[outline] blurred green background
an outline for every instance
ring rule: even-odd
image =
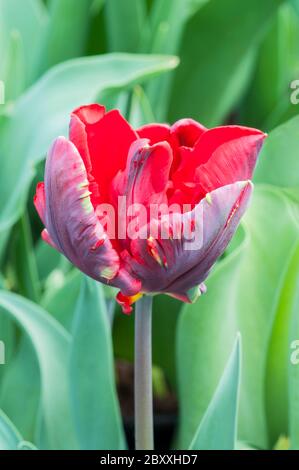
[[[217,264],[207,282],[208,292],[193,305],[186,306],[168,297],[159,296],[154,299],[153,350],[155,403],[159,428],[159,414],[170,413],[174,430],[172,445],[185,450],[193,440],[193,448],[299,448],[299,366],[291,362],[292,348],[299,337],[299,106],[296,102],[299,74],[299,0],[291,0],[113,0],[0,0],[0,78],[5,86],[5,99],[0,109],[0,340],[5,347],[5,364],[0,365],[0,449],[46,448],[51,449],[121,449],[126,446],[116,388],[121,391],[122,411],[130,401],[130,363],[133,359],[134,318],[115,312],[114,292],[84,278],[60,255],[40,240],[41,225],[32,204],[35,183],[43,178],[44,158],[53,139],[60,135],[66,135],[70,112],[79,105],[97,101],[110,108],[118,107],[135,127],[152,121],[172,122],[183,117],[193,117],[209,127],[236,123],[256,127],[269,133],[256,173],[254,198],[245,219],[226,253]],[[238,330],[242,337],[242,352],[240,360],[240,343],[233,347]],[[165,400],[174,404],[165,412]]]

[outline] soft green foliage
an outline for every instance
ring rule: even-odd
[[[181,65],[175,79],[170,110],[171,119],[176,119],[183,115],[188,115],[200,120],[207,126],[217,125],[222,122],[243,93],[250,77],[255,52],[267,24],[268,20],[282,2],[281,0],[271,0],[243,2],[242,7],[234,0],[226,0],[222,2],[215,0],[210,0],[190,19],[183,38],[179,55],[181,59]],[[242,8],[242,20],[240,20],[240,8]],[[189,46],[196,43],[196,47]]]
[[[297,187],[299,184],[299,165],[298,152],[299,136],[298,131],[299,121],[299,117],[297,116],[276,128],[270,135],[266,141],[261,155],[260,160],[255,176],[256,183],[264,183],[282,187]]]
[[[284,365],[284,371],[288,368],[289,357],[282,352],[288,347],[281,336],[277,361],[272,361],[269,365],[269,349],[273,327],[279,313],[279,300],[284,292],[288,263],[299,237],[298,224],[294,215],[297,208],[293,200],[272,187],[256,188],[252,205],[246,216],[242,235],[236,248],[219,263],[207,282],[208,290],[213,291],[213,296],[208,294],[194,305],[186,306],[180,319],[178,335],[178,350],[179,380],[182,404],[181,441],[183,446],[188,443],[211,398],[232,345],[235,332],[240,331],[243,339],[243,371],[242,376],[239,427],[240,438],[259,447],[267,447],[269,440],[267,416],[266,410],[278,390],[273,385],[269,391],[269,401],[265,399],[267,387],[265,381],[266,375],[275,379],[280,360]],[[281,413],[287,421],[287,401],[279,397],[269,411],[269,421],[275,420]],[[191,333],[195,331],[204,331],[200,341]],[[273,215],[279,213],[279,222]],[[281,386],[287,387],[286,383],[280,382]]]
[[[24,441],[18,431],[13,424],[4,413],[0,409],[0,450],[37,450],[35,446],[31,443],[27,441]]]
[[[92,280],[87,280],[83,278],[80,296],[75,311],[73,330],[73,339],[70,354],[70,377],[72,408],[80,446],[81,449],[123,449],[125,445],[115,387],[114,369],[111,337],[105,301],[99,284]]]
[[[18,445],[22,438],[18,431],[3,412],[0,412],[0,446],[1,450],[17,450]]]
[[[81,104],[94,101],[99,94],[114,87],[121,88],[126,88],[140,81],[175,67],[177,62],[174,57],[136,56],[118,54],[87,58],[76,59],[57,66],[52,69],[45,75],[17,101],[7,120],[3,133],[0,146],[0,151],[2,162],[2,168],[0,178],[1,191],[0,212],[0,233],[11,226],[19,216],[24,207],[29,186],[34,174],[34,164],[39,162],[45,155],[51,143],[57,136],[66,134],[69,116],[70,112]],[[18,137],[12,150],[10,142],[17,133]],[[15,188],[12,195],[11,187]]]
[[[32,344],[37,358],[40,371],[41,387],[40,393],[41,407],[41,413],[37,420],[36,437],[39,447],[49,447],[59,449],[76,447],[76,441],[73,429],[69,403],[69,388],[67,368],[70,338],[66,331],[58,323],[39,307],[29,301],[11,293],[0,291],[0,306],[22,327]]]
[[[240,337],[238,337],[231,355],[216,391],[203,417],[199,427],[191,443],[190,450],[234,450],[235,446],[237,427],[238,399],[240,378],[241,354],[241,350]]]
[[[196,118],[206,125],[241,124],[258,127],[269,133],[254,179],[255,191],[251,207],[227,251],[214,268],[207,282],[208,292],[191,306],[166,296],[155,296],[154,301],[153,334],[154,391],[160,398],[170,391],[177,396],[179,410],[174,444],[176,448],[209,449],[299,449],[299,325],[299,106],[291,102],[291,94],[299,98],[294,81],[299,79],[299,0],[291,0],[102,0],[0,0],[0,79],[5,83],[5,103],[0,106],[0,340],[5,348],[5,364],[0,364],[0,449],[126,449],[126,444],[117,393],[114,360],[133,361],[134,333],[134,316],[126,317],[115,306],[115,290],[101,286],[83,276],[62,256],[40,240],[41,225],[33,209],[32,198],[35,183],[42,178],[45,156],[53,139],[60,135],[67,135],[70,112],[77,106],[95,101],[120,109],[134,126],[189,117]],[[236,335],[240,332],[242,339],[242,362]]]

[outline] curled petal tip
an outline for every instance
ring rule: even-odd
[[[120,292],[116,295],[116,299],[117,303],[121,306],[123,314],[130,315],[132,311],[133,310],[132,305],[141,298],[143,294],[139,293],[133,296],[126,296]]]
[[[36,192],[33,199],[34,205],[43,224],[45,223],[45,195],[44,182],[39,182],[36,187]]]
[[[206,294],[207,290],[207,286],[203,283],[201,283],[199,287],[200,293],[202,294]]]

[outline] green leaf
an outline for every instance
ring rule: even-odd
[[[31,343],[27,336],[23,333],[19,341],[18,347],[15,348],[14,354],[11,358],[6,360],[6,364],[4,376],[1,382],[0,405],[3,410],[12,420],[25,438],[30,440],[34,440],[36,436],[36,426],[38,411],[40,400],[40,378],[39,365]],[[20,398],[20,393],[26,397],[26,407],[24,407],[24,402]],[[6,320],[12,323],[12,319],[4,317],[1,321]],[[5,341],[5,344],[9,345],[9,343]]]
[[[266,372],[265,376],[266,384],[266,402],[271,446],[273,446],[281,435],[288,435],[291,429],[292,446],[299,447],[299,433],[298,420],[299,416],[297,403],[298,397],[298,389],[299,377],[296,371],[296,365],[292,364],[291,360],[292,350],[290,346],[298,339],[299,324],[298,319],[298,290],[299,272],[298,268],[299,254],[299,246],[296,242],[293,250],[288,258],[286,267],[284,273],[283,285],[281,286],[279,299],[269,347]]]
[[[70,412],[68,370],[67,360],[69,351],[70,337],[62,327],[41,308],[24,298],[8,292],[0,291],[0,305],[10,316],[16,320],[26,333],[34,348],[39,363],[41,382],[41,417],[37,432],[37,441],[40,448],[55,449],[74,449],[77,445],[73,430],[73,424]]]
[[[87,278],[83,278],[80,296],[77,305],[73,328],[73,339],[70,357],[71,391],[72,407],[79,440],[80,448],[84,450],[94,449],[124,449],[124,438],[115,386],[113,354],[110,328],[103,294],[97,282]]]
[[[62,254],[55,250],[41,239],[37,243],[35,251],[36,261],[38,272],[39,277],[41,281],[45,283],[45,287],[46,291],[51,289],[52,291],[55,290],[64,284],[64,277],[68,274],[72,267],[71,263],[65,258]]]
[[[31,228],[29,218],[26,210],[20,219],[16,227],[16,238],[14,246],[14,253],[15,255],[13,260],[16,271],[16,275],[18,280],[18,292],[28,298],[36,302],[38,301],[40,292],[39,293],[40,288],[35,256],[33,248]]]
[[[11,101],[16,99],[24,90],[26,81],[25,74],[25,69],[23,45],[23,41],[21,36],[18,30],[12,30],[10,36],[8,48],[7,58],[4,70],[1,76],[5,85],[5,102]]]
[[[50,285],[46,291],[42,301],[42,305],[45,310],[52,314],[53,317],[66,328],[67,331],[70,331],[73,320],[75,308],[80,290],[81,280],[81,276],[79,270],[72,270],[64,280],[62,287],[61,285],[56,288]]]
[[[17,450],[19,444],[22,439],[21,435],[5,414],[0,410],[0,450]]]
[[[273,330],[271,346],[269,353],[267,377],[268,393],[267,397],[272,407],[269,407],[269,418],[272,425],[273,433],[272,435],[273,441],[282,435],[289,435],[292,449],[299,450],[299,414],[298,401],[299,379],[298,363],[299,339],[299,268],[299,243],[297,243],[289,260],[289,264],[285,277],[284,286],[280,300],[278,312]],[[274,417],[270,414],[276,404],[280,403],[279,412]]]
[[[202,420],[191,444],[190,450],[234,450],[236,441],[237,422],[239,391],[241,360],[241,350],[240,337],[238,337],[230,357],[215,393]]]
[[[294,8],[294,9],[299,16],[299,1],[297,0],[290,0],[290,2]]]
[[[6,67],[6,61],[10,61],[9,52],[9,45],[11,34],[17,32],[20,36],[23,47],[22,53],[23,57],[21,60],[25,66],[25,78],[27,85],[31,81],[37,58],[41,36],[47,20],[47,14],[45,8],[40,0],[10,0],[0,0],[0,54],[1,58],[0,71],[0,76],[3,76],[2,67]]]
[[[170,121],[187,116],[200,120],[207,126],[212,126],[221,123],[236,104],[243,93],[249,81],[257,47],[262,39],[267,25],[271,17],[283,0],[266,0],[261,3],[259,0],[253,0],[242,3],[242,20],[240,20],[240,0],[210,0],[191,18],[185,29],[179,54],[181,61],[181,65],[176,74],[172,94],[170,110]]]
[[[51,0],[49,7],[49,20],[45,32],[41,41],[40,56],[37,71],[39,75],[44,72],[49,68],[63,61],[83,55],[86,41],[90,17],[90,13],[93,0],[76,0],[76,4],[75,9],[73,0]]]
[[[296,106],[291,104],[290,97],[292,91],[289,84],[298,76],[299,68],[298,54],[299,52],[299,19],[289,2],[285,2],[279,9],[272,21],[271,26],[259,50],[257,63],[254,75],[251,82],[249,92],[243,105],[243,113],[242,117],[246,124],[256,127],[262,127],[266,130],[271,129],[287,119],[287,114],[293,111],[293,114],[297,113]],[[271,85],[269,88],[269,76],[271,76]]]
[[[277,128],[271,132],[266,140],[259,158],[259,163],[255,175],[255,181],[258,183],[265,183],[283,187],[294,187],[299,185],[299,161],[298,157],[299,137],[299,117],[297,116]]]
[[[146,6],[145,0],[130,0],[129,2],[126,0],[110,0],[105,3],[105,8],[109,51],[114,52],[138,52],[143,33],[145,28]]]
[[[66,134],[70,112],[77,106],[96,100],[97,95],[107,88],[116,87],[127,87],[173,68],[177,63],[177,59],[173,57],[132,55],[124,54],[111,54],[106,56],[77,59],[59,65],[52,69],[40,80],[16,103],[8,124],[4,129],[0,145],[0,153],[2,163],[0,177],[1,196],[0,201],[0,233],[8,229],[16,221],[23,209],[28,189],[34,173],[33,167],[46,153],[53,139],[62,134]],[[11,144],[12,140],[14,142],[13,151]]]
[[[150,13],[149,22],[149,27],[145,31],[143,37],[142,50],[150,53],[161,54],[178,54],[183,32],[188,19],[206,3],[211,0],[155,0]],[[147,91],[152,107],[155,111],[155,115],[159,121],[165,121],[169,103],[169,98],[173,76],[169,76],[159,77],[152,81],[147,87]]]
[[[218,263],[207,281],[208,291],[197,303],[185,307],[179,320],[178,333],[178,375],[181,409],[181,424],[179,432],[180,447],[184,448],[190,441],[210,401],[223,369],[237,331],[241,331],[243,347],[243,362],[240,403],[239,428],[239,439],[251,443],[254,447],[263,448],[269,447],[268,421],[265,400],[266,393],[265,374],[267,365],[269,346],[279,300],[284,284],[285,271],[299,234],[297,221],[294,215],[295,202],[280,191],[270,187],[255,189],[253,200],[244,220],[243,237],[233,251]],[[271,408],[271,414],[277,415],[285,404],[276,402]],[[274,215],[279,215],[279,223]]]
[[[22,436],[14,425],[4,413],[0,409],[0,450],[37,450],[37,448],[31,443],[23,440]]]
[[[18,450],[38,450],[31,442],[25,441],[21,441],[18,446]]]
[[[133,91],[132,94],[130,110],[129,119],[130,124],[135,128],[142,126],[151,122],[155,122],[155,118],[148,99],[144,91],[141,86],[136,86]]]

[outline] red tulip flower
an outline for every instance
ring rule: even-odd
[[[226,126],[208,129],[191,119],[183,119],[170,126],[163,124],[149,124],[135,131],[117,110],[106,112],[103,106],[92,104],[75,110],[71,116],[69,139],[59,136],[50,150],[46,161],[45,182],[37,185],[34,203],[45,228],[42,233],[43,239],[66,256],[72,263],[89,276],[101,282],[119,288],[118,300],[126,313],[130,313],[132,303],[143,293],[165,293],[187,302],[191,302],[195,289],[199,294],[205,290],[203,283],[216,260],[224,251],[236,230],[248,204],[252,190],[251,179],[265,135],[259,130],[236,126]],[[125,196],[128,206],[138,204],[146,209],[146,219],[141,227],[138,214],[128,214],[119,209],[118,201]],[[161,237],[165,217],[160,214],[152,216],[149,209],[156,205],[179,208],[168,218],[167,237]],[[183,231],[184,225],[188,225],[191,232],[201,231],[201,244],[195,249],[186,249],[187,239]],[[117,234],[112,237],[107,229],[107,216],[99,207],[111,207],[115,210]],[[125,229],[133,222],[137,224],[137,232],[145,236],[129,237]],[[158,235],[152,236],[153,228]]]

